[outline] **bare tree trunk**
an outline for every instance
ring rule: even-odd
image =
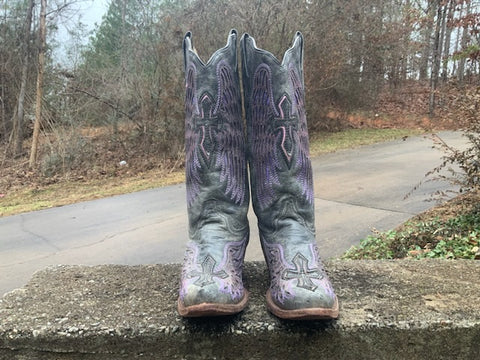
[[[29,162],[29,167],[32,168],[35,166],[37,159],[38,142],[39,138],[41,124],[43,89],[43,79],[45,63],[46,32],[46,12],[47,0],[41,0],[40,21],[39,36],[40,40],[38,62],[38,71],[36,89],[36,95],[35,118],[34,129],[32,141],[32,144]]]
[[[399,68],[400,76],[400,82],[405,83],[407,79],[408,65],[410,46],[411,27],[410,20],[410,16],[409,14],[406,20],[406,23],[409,28],[403,35],[403,46],[402,53],[400,61],[400,70]],[[405,9],[409,9],[411,5],[409,0],[405,0]]]
[[[452,28],[449,24],[452,19],[453,19],[454,1],[450,0],[448,4],[448,14],[446,20],[444,24],[445,30],[445,37],[443,49],[442,80],[444,82],[446,82],[448,78],[448,65],[450,52],[450,48]]]
[[[0,70],[0,83],[1,91],[0,98],[1,108],[1,112],[0,117],[1,115],[2,128],[0,134],[0,141],[5,140],[7,136],[7,123],[6,119],[5,100],[4,102],[5,96],[5,88],[4,71],[6,71],[2,68],[6,66],[4,64]],[[2,25],[7,22],[6,21],[6,16],[7,12],[5,9],[4,14],[4,15],[2,19]],[[0,36],[4,37],[4,33]]]
[[[1,85],[1,92],[0,96],[1,110],[2,128],[2,136],[0,136],[0,141],[1,141],[3,137],[4,140],[7,136],[7,123],[6,118],[5,101],[4,103],[5,95],[5,87]],[[0,82],[3,83],[3,77],[4,76],[0,77]]]
[[[443,6],[441,2],[442,11],[442,15],[440,27],[441,27],[440,31],[439,44],[439,60],[438,58],[439,64],[439,69],[438,67],[439,77],[444,75],[439,71],[441,70],[442,60],[445,56],[444,55],[444,45],[446,29],[446,20],[447,8],[447,4],[444,5]]]
[[[458,51],[459,46],[460,42],[461,34],[461,27],[457,27],[456,32],[455,40],[455,44],[453,53],[456,54]],[[458,60],[455,58],[453,62],[452,71],[452,77],[456,77],[457,76]],[[462,2],[460,9],[460,17],[462,16],[463,12],[463,6],[464,4]]]
[[[30,35],[34,4],[34,0],[30,0],[28,5],[24,29],[22,50],[23,54],[23,61],[21,73],[21,79],[20,90],[17,103],[17,113],[15,118],[14,131],[14,157],[22,156],[23,150],[23,141],[24,135],[23,131],[25,95],[26,93],[27,80],[29,61],[30,39]]]
[[[466,58],[462,56],[459,61],[458,68],[458,80],[460,84],[463,84],[464,78]],[[468,24],[464,23],[466,24],[463,26],[463,30],[462,37],[460,47],[461,51],[465,50],[468,40]],[[465,16],[469,14],[470,14],[471,8],[471,2],[469,1],[466,8]]]
[[[440,65],[442,41],[440,37],[441,33],[442,22],[444,9],[441,5],[440,0],[437,0],[437,18],[435,27],[434,40],[433,56],[432,69],[430,81],[430,87],[429,110],[429,115],[433,118],[435,110],[436,95],[436,91],[438,83]]]
[[[423,42],[424,46],[421,53],[421,57],[419,67],[419,80],[427,80],[428,76],[428,71],[429,59],[432,52],[432,43],[431,38],[433,30],[435,12],[434,8],[433,1],[427,1],[428,7],[426,10],[427,19],[428,23],[423,30]]]

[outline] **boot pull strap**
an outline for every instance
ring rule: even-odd
[[[303,64],[303,54],[304,50],[303,46],[304,42],[302,33],[299,31],[297,31],[293,38],[292,45],[286,50],[282,61],[282,65],[286,63],[287,59],[289,60],[292,58],[298,60],[298,66],[299,64],[301,68]]]
[[[255,46],[255,42],[254,38],[249,35],[248,33],[244,33],[241,39],[242,67],[242,71],[245,72],[245,75],[248,76],[248,66],[247,68],[248,60],[247,41],[252,41],[253,43],[254,48]]]
[[[302,79],[302,85],[303,83],[303,66],[304,46],[304,41],[302,33],[299,31],[297,31],[294,37],[292,48],[299,47],[298,53],[299,59],[299,68],[301,73],[300,75]]]
[[[191,50],[192,49],[191,40],[192,33],[189,31],[185,34],[183,42],[184,67],[184,71],[186,71],[187,65],[187,51]]]
[[[238,68],[237,47],[237,38],[238,34],[236,29],[231,29],[229,34],[227,46],[232,46],[232,50],[233,50],[235,54],[234,58],[235,58],[234,70]],[[233,38],[234,40],[231,39]]]
[[[299,51],[300,61],[300,66],[304,65],[303,64],[304,46],[304,41],[302,33],[299,31],[297,31],[294,38],[293,46],[295,46],[297,44],[297,40],[298,41],[300,49]]]
[[[247,66],[246,68],[247,61],[246,42],[246,38],[248,38],[250,36],[246,33],[245,32],[242,36],[240,43],[241,49],[241,54],[242,68],[242,72],[246,73],[245,74],[246,76]]]

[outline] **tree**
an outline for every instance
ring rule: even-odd
[[[436,4],[437,14],[435,24],[434,38],[432,67],[430,79],[430,86],[429,109],[429,113],[432,118],[434,116],[436,97],[436,93],[439,75],[440,64],[442,49],[442,43],[441,34],[442,22],[444,10],[441,4],[441,0],[436,0]]]
[[[77,70],[71,85],[79,96],[78,105],[89,103],[88,110],[84,112],[83,122],[98,125],[108,124],[112,126],[114,137],[118,136],[117,129],[120,123],[134,123],[136,133],[129,138],[137,140],[136,148],[140,148],[147,152],[154,151],[177,155],[183,140],[180,134],[183,129],[182,113],[183,107],[178,99],[182,97],[182,75],[180,46],[183,33],[180,26],[183,12],[182,1],[134,2],[122,0],[116,0],[111,3],[106,15],[91,39],[87,49],[83,54],[83,63]]]
[[[461,85],[464,81],[465,71],[465,67],[468,56],[465,56],[466,54],[463,52],[467,49],[469,40],[469,23],[466,19],[470,16],[472,7],[471,1],[466,1],[466,6],[465,13],[461,18],[460,22],[462,29],[462,34],[460,48],[461,48],[460,52],[463,56],[459,56],[459,61],[457,77]]]
[[[430,59],[432,52],[432,44],[433,46],[432,37],[433,27],[435,22],[436,8],[434,5],[436,0],[427,0],[425,8],[421,4],[420,7],[424,15],[421,19],[422,23],[421,29],[423,34],[422,44],[422,48],[419,67],[419,79],[425,82],[428,78],[428,74]]]
[[[443,45],[444,52],[442,64],[442,81],[445,83],[448,79],[448,65],[450,56],[451,38],[453,27],[453,18],[455,6],[454,0],[450,0],[447,4],[448,12],[446,15],[446,21],[444,21],[445,34],[444,39],[444,47]]]
[[[111,126],[109,149],[112,153],[154,153],[164,157],[179,156],[183,143],[183,78],[181,40],[186,30],[193,30],[196,47],[205,61],[225,40],[225,36],[232,27],[256,37],[259,46],[270,51],[281,60],[296,30],[301,30],[305,38],[305,70],[306,100],[312,128],[334,130],[343,126],[336,120],[327,120],[329,110],[344,112],[376,109],[380,95],[400,97],[416,79],[430,80],[430,110],[433,114],[444,89],[453,72],[462,81],[474,79],[478,71],[478,27],[474,24],[480,4],[475,0],[248,0],[168,0],[144,1],[112,0],[102,21],[92,33],[87,45],[81,44],[82,49],[73,66],[53,63],[50,49],[56,45],[52,36],[56,24],[71,4],[85,0],[51,0],[48,4],[45,28],[49,35],[43,46],[33,46],[25,53],[25,32],[28,4],[36,4],[33,0],[3,0],[0,21],[0,139],[15,144],[14,153],[21,154],[20,140],[27,137],[30,123],[18,120],[32,115],[34,99],[36,116],[31,155],[31,167],[42,154],[42,165],[56,156],[59,143],[81,138],[79,129],[84,126]],[[43,36],[40,21],[33,21],[29,34]],[[38,142],[40,128],[47,134],[44,149]],[[79,153],[72,145],[70,158],[80,158]],[[69,131],[70,138],[63,140],[58,135]],[[17,129],[26,129],[21,137]],[[37,78],[37,94],[33,86]],[[455,47],[456,51],[452,56],[450,49]]]
[[[23,42],[22,46],[23,60],[21,71],[21,80],[19,93],[15,126],[14,127],[15,131],[14,136],[15,137],[14,156],[17,157],[23,153],[24,126],[25,100],[29,66],[30,48],[30,36],[34,4],[34,0],[29,0],[25,22],[25,25],[23,33]]]
[[[37,159],[38,143],[42,118],[42,109],[43,87],[45,64],[46,33],[46,14],[47,0],[41,0],[39,38],[38,68],[36,88],[35,118],[34,129],[29,163],[29,167],[32,168],[35,166]]]
[[[29,0],[12,0],[7,3],[5,0],[1,2],[2,16],[0,20],[0,61],[0,102],[1,112],[0,141],[7,144],[5,155],[10,152],[15,156],[22,154],[22,146],[25,133],[24,113],[28,110],[29,101],[32,91],[30,81],[34,68],[31,59],[34,49],[30,44],[32,35],[29,24],[31,13],[31,4]]]

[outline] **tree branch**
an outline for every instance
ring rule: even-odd
[[[133,116],[127,113],[122,110],[116,105],[102,98],[95,94],[91,93],[86,90],[81,89],[79,88],[75,88],[74,91],[77,92],[82,93],[97,100],[106,105],[110,107],[119,113],[128,118],[128,119],[133,121]]]

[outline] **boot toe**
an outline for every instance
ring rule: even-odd
[[[315,291],[311,291],[302,289],[298,289],[294,297],[286,299],[282,306],[285,310],[293,310],[301,308],[324,308],[329,309],[333,308],[335,301],[336,297],[332,296],[322,289],[318,289]]]
[[[214,316],[218,316],[236,314],[244,309],[248,300],[248,292],[244,289],[236,296],[220,291],[218,287],[213,284],[205,287],[189,286],[184,293],[178,300],[178,310],[179,314],[185,317]]]
[[[198,305],[198,304],[207,303],[233,304],[238,303],[244,296],[241,291],[237,292],[241,294],[238,296],[234,296],[231,294],[221,291],[217,285],[213,284],[202,287],[192,285],[187,288],[182,298],[183,303],[187,306]]]
[[[279,318],[295,320],[328,319],[334,319],[338,317],[339,311],[339,307],[337,297],[326,289],[322,288],[318,288],[314,291],[303,289],[299,289],[289,296],[280,301],[278,296],[275,296],[272,289],[268,290],[267,295],[267,306],[270,311]]]

